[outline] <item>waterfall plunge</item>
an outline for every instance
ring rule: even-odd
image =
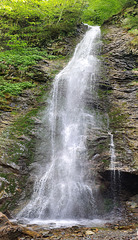
[[[93,219],[96,215],[96,205],[93,192],[95,188],[94,179],[88,178],[88,156],[86,140],[87,140],[87,130],[98,127],[98,121],[96,117],[96,112],[93,108],[90,113],[86,106],[88,96],[91,96],[92,101],[96,101],[96,84],[99,62],[96,56],[98,50],[100,46],[100,27],[89,27],[89,29],[82,40],[77,46],[73,57],[66,67],[56,76],[51,94],[51,98],[49,101],[49,106],[45,112],[43,118],[43,127],[41,130],[41,140],[37,148],[37,157],[36,180],[34,184],[34,188],[31,200],[22,210],[18,215],[18,218],[40,219]]]

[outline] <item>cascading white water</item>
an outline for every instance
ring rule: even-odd
[[[113,134],[109,133],[108,133],[110,136],[111,137],[110,142],[110,151],[111,159],[110,164],[110,168],[113,172],[114,178],[115,176],[115,162],[116,158],[115,151],[115,147],[113,138]]]
[[[86,140],[87,142],[87,131],[96,127],[99,127],[97,117],[96,110],[91,109],[91,113],[87,107],[87,102],[90,95],[93,102],[96,100],[96,82],[99,65],[99,61],[96,55],[100,45],[100,28],[96,26],[97,27],[90,27],[83,39],[77,46],[73,57],[66,67],[56,76],[53,86],[53,88],[49,102],[49,106],[45,112],[43,118],[43,126],[40,135],[41,140],[38,145],[36,151],[36,179],[31,200],[18,215],[18,218],[41,219],[92,219],[96,214],[96,204],[94,198],[95,185],[94,180],[88,177],[88,154]]]
[[[115,146],[114,141],[113,134],[109,132],[108,134],[110,135],[110,154],[111,158],[110,162],[110,166],[109,166],[111,171],[110,182],[111,192],[113,204],[113,209],[114,215],[115,215],[119,217],[121,216],[121,204],[120,200],[121,190],[121,177],[120,172],[116,167],[116,161]]]
[[[115,162],[116,158],[115,151],[115,147],[114,143],[113,134],[109,132],[108,134],[110,135],[110,157],[111,155],[110,163],[110,167],[109,165],[111,172],[111,180],[110,178],[111,184],[111,190],[113,201],[113,205],[115,205],[116,201],[116,171]]]

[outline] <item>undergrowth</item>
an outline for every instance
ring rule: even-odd
[[[19,82],[15,83],[10,81],[11,82],[3,81],[0,84],[0,96],[3,97],[6,95],[4,94],[10,94],[11,96],[13,95],[17,95],[21,93],[22,91],[23,90],[27,88],[35,87],[36,85],[34,83],[30,82]]]
[[[123,27],[129,31],[131,33],[135,35],[137,35],[138,33],[138,28],[137,30],[138,22],[137,7],[133,6],[134,7],[128,8],[126,9],[123,16],[124,20],[123,18],[123,24],[122,22]]]
[[[15,48],[1,52],[0,57],[0,108],[1,110],[6,108],[7,103],[9,106],[9,102],[7,102],[11,96],[15,95],[19,95],[24,89],[29,88],[35,87],[36,85],[30,77],[34,74],[30,72],[27,74],[28,69],[30,69],[30,66],[36,65],[38,61],[45,59],[54,59],[57,57],[53,55],[49,55],[45,49],[33,48],[30,47],[24,48],[15,44]]]
[[[34,73],[31,69],[30,66],[36,65],[40,60],[46,59],[50,60],[58,57],[53,55],[48,54],[47,50],[47,46],[54,41],[61,39],[65,36],[73,33],[77,25],[77,24],[81,22],[81,13],[83,9],[84,1],[82,0],[50,0],[46,1],[40,0],[4,0],[0,2],[0,51],[1,49],[0,58],[0,109],[4,110],[8,108],[10,109],[10,102],[9,100],[10,96],[20,94],[23,90],[27,88],[34,87],[33,78]]]
[[[15,68],[19,70],[23,72],[22,73],[26,71],[28,67],[29,66],[34,65],[38,62],[37,61],[44,59],[52,59],[57,58],[53,55],[49,55],[45,49],[33,48],[29,47],[25,48],[18,47],[17,44],[13,49],[4,51],[0,53],[0,69],[1,71],[5,71],[7,69],[12,66],[17,67]]]

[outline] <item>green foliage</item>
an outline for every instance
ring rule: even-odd
[[[26,46],[27,48],[27,42],[24,41],[20,39],[19,35],[17,34],[9,36],[11,35],[7,35],[9,34],[6,35],[10,37],[10,39],[7,43],[7,47],[8,46],[13,49],[22,51]]]
[[[138,29],[131,29],[128,31],[134,35],[138,35]]]
[[[19,46],[15,44],[15,46],[13,49],[5,51],[0,53],[0,71],[4,73],[8,68],[12,68],[12,66],[23,73],[27,70],[29,66],[34,65],[38,62],[37,61],[44,59],[53,59],[56,57],[52,55],[48,55],[47,51],[44,49],[35,48],[27,47],[29,48],[17,47]]]
[[[91,24],[97,24],[101,25],[104,21],[108,19],[113,15],[119,12],[125,7],[136,3],[134,0],[87,0],[89,1],[81,0],[29,0],[4,0],[0,2],[0,17],[1,40],[5,46],[6,40],[8,43],[8,47],[13,48],[18,47],[26,47],[28,43],[34,46],[46,46],[50,39],[55,39],[61,36],[69,34],[73,31],[77,24],[82,21]],[[81,19],[82,13],[83,15],[82,19]]]
[[[134,3],[134,1],[132,0],[131,1],[125,0],[89,0],[87,5],[85,9],[84,8],[83,17],[83,22],[85,22],[92,25],[95,24],[99,24],[99,25],[103,24],[104,21],[108,19],[115,14],[116,14],[124,8],[122,7],[125,7]]]
[[[123,18],[124,16],[123,23],[123,27],[127,29],[128,30],[130,30],[128,31],[134,35],[137,35],[138,33],[138,28],[137,30],[138,22],[137,8],[134,7],[136,6],[129,8],[125,11]]]
[[[11,96],[20,94],[24,89],[28,88],[35,87],[35,84],[32,82],[31,77],[32,79],[34,73],[32,72],[26,72],[29,71],[30,66],[34,65],[39,61],[43,59],[52,59],[57,58],[53,55],[49,55],[45,49],[41,49],[36,47],[23,47],[24,42],[20,41],[16,46],[16,42],[12,47],[14,49],[4,51],[0,53],[0,75],[1,73],[0,80],[0,109],[3,110],[11,110],[10,103],[9,101]],[[16,41],[16,38],[13,39]],[[25,80],[27,79],[28,81]]]
[[[28,69],[31,65],[35,65],[39,60],[44,59],[48,59],[55,58],[55,56],[48,55],[46,50],[45,49],[33,48],[29,47],[25,48],[19,46],[15,44],[15,46],[13,49],[1,52],[0,55],[0,75],[1,73],[0,80],[0,109],[3,110],[11,110],[10,103],[9,101],[11,96],[20,94],[23,90],[27,88],[31,88],[37,86],[32,82],[31,78],[31,73],[32,75],[34,74],[30,72],[28,75],[27,71]],[[29,81],[26,81],[26,77],[27,79]]]
[[[35,87],[35,84],[31,82],[16,82],[18,83],[3,81],[5,82],[0,83],[0,96],[2,96],[3,98],[4,94],[8,94],[7,93],[11,95],[17,95],[21,93],[23,89],[34,87]]]
[[[18,44],[18,39],[13,35],[18,34],[18,38],[26,41],[30,44],[37,45],[41,45],[46,44],[46,39],[52,39],[57,37],[62,34],[69,33],[67,32],[72,32],[74,28],[81,19],[80,18],[83,7],[83,0],[47,0],[49,1],[43,0],[3,0],[0,4],[0,14],[1,18],[0,23],[2,31],[7,41],[8,39],[12,45],[12,40],[17,40],[15,44]]]

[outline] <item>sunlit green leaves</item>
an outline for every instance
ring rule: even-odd
[[[58,21],[62,14],[64,10],[72,11],[73,10],[80,11],[82,8],[83,4],[83,0],[47,0],[49,1],[43,0],[30,0],[11,0],[13,1],[8,0],[4,0],[4,1],[0,3],[0,14],[9,16],[17,20],[26,19],[32,19],[39,18],[39,19],[47,21],[47,23],[51,24],[54,22],[55,24],[57,20]]]
[[[40,51],[39,49],[35,48],[24,48],[20,49],[20,51],[17,49],[9,50],[2,52],[1,51],[0,58],[0,68],[4,69],[3,70],[7,68],[7,66],[12,65],[20,70],[21,69],[25,71],[29,65],[30,66],[36,64],[36,62],[45,58],[46,59],[50,59],[53,57],[54,59],[54,56],[48,55],[46,50]]]
[[[15,39],[13,39],[13,35],[18,36],[16,39],[16,43],[22,39],[26,41],[30,44],[37,45],[42,45],[48,39],[56,39],[59,35],[66,34],[73,31],[75,27],[81,20],[81,14],[83,10],[84,0],[41,0],[4,0],[0,2],[0,15],[1,19],[0,22],[0,27],[4,33],[6,40],[8,40],[9,47],[14,47]]]
[[[94,24],[98,25],[97,24],[101,25],[104,21],[108,19],[115,14],[116,14],[123,9],[123,7],[127,6],[129,4],[133,4],[134,0],[88,0],[88,2],[86,8],[84,9],[83,16],[83,22],[85,22],[93,25]]]
[[[0,96],[4,96],[4,94],[17,95],[21,93],[23,89],[35,87],[35,84],[31,82],[20,82],[16,83],[12,82],[8,82],[4,81],[3,83],[0,83]]]

